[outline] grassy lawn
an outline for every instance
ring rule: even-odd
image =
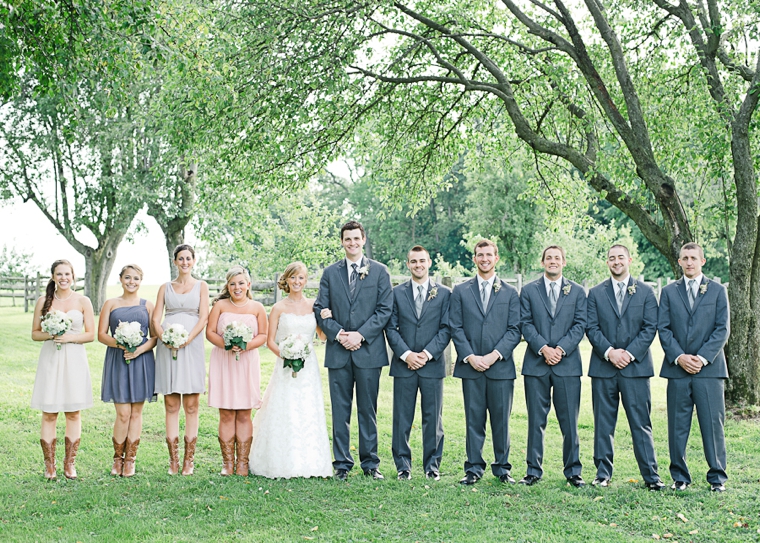
[[[441,482],[426,482],[420,466],[421,437],[417,419],[412,442],[415,464],[412,481],[396,482],[391,453],[392,379],[383,371],[378,414],[381,468],[388,479],[380,484],[364,478],[357,465],[346,484],[330,480],[274,480],[219,476],[220,454],[216,437],[217,413],[203,398],[195,476],[166,476],[167,461],[161,401],[145,407],[145,424],[134,479],[110,478],[113,406],[98,401],[104,347],[96,343],[87,346],[96,405],[83,413],[83,434],[77,465],[80,480],[68,481],[62,477],[63,445],[59,446],[58,481],[45,482],[39,439],[40,414],[29,407],[39,348],[30,338],[31,314],[8,306],[0,308],[0,376],[0,541],[196,541],[440,541],[621,542],[666,539],[670,541],[760,541],[760,434],[758,420],[728,420],[726,425],[729,471],[728,491],[722,495],[711,494],[704,478],[707,469],[695,420],[688,453],[695,484],[685,493],[643,491],[624,416],[619,423],[616,444],[616,470],[611,488],[570,488],[562,475],[560,431],[552,412],[547,430],[544,480],[534,487],[504,485],[489,474],[471,489],[457,484],[463,473],[465,430],[460,383],[451,377],[445,380],[444,424],[446,435]],[[512,474],[519,479],[525,472],[524,454],[527,424],[522,380],[518,377],[512,422]],[[652,379],[654,431],[661,475],[669,486],[664,379]],[[581,457],[587,482],[594,478],[590,381],[584,377],[580,425]],[[266,386],[275,358],[262,348],[262,390]],[[61,415],[57,434],[62,443],[64,423]],[[355,419],[352,444],[359,448]],[[323,377],[329,419],[326,370]],[[589,344],[583,343],[584,360],[588,360]],[[487,441],[485,459],[493,456]],[[151,296],[155,290],[146,286],[144,295]],[[521,360],[524,343],[515,357]]]

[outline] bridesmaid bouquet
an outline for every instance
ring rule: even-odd
[[[54,337],[65,334],[71,326],[73,321],[67,314],[59,310],[50,310],[43,318],[41,322],[41,330],[47,333]],[[61,343],[56,343],[57,350],[61,350]]]
[[[173,361],[177,359],[178,348],[185,343],[186,343],[189,338],[189,334],[183,325],[179,323],[172,323],[165,329],[161,338],[162,342],[171,348]]]
[[[283,359],[283,367],[290,367],[292,370],[292,378],[297,377],[297,373],[304,367],[305,360],[312,354],[313,348],[311,342],[306,340],[301,334],[293,334],[283,339],[279,345],[281,358]]]
[[[138,321],[124,322],[120,321],[119,324],[114,333],[114,339],[116,340],[117,344],[123,347],[129,352],[133,353],[143,342],[143,334],[141,325]],[[126,364],[130,364],[131,360],[125,360]]]
[[[226,326],[223,333],[223,338],[225,346],[225,350],[230,350],[236,346],[245,351],[248,342],[253,338],[253,332],[251,328],[245,324],[238,321],[233,321]],[[236,352],[236,360],[239,360],[239,352]]]

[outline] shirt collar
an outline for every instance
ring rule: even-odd
[[[623,279],[619,280],[611,277],[611,280],[613,284],[613,286],[617,287],[618,283],[622,281],[623,283],[628,284],[630,280],[630,274],[629,274]]]
[[[544,279],[545,287],[547,294],[548,295],[549,295],[551,291],[550,284],[552,282],[556,282],[560,289],[563,283],[563,276],[560,276],[557,280],[553,281],[549,280],[546,276],[547,275],[542,275],[543,279]]]
[[[352,264],[356,263],[358,268],[362,267],[362,264],[364,257],[363,253],[360,258],[357,262],[353,262],[347,257],[345,258],[346,264],[350,272],[352,269]]]
[[[693,280],[696,280],[695,287],[697,287],[702,284],[704,274],[701,274],[693,279]],[[684,279],[687,289],[689,285],[689,283],[692,279],[687,279],[689,278],[684,277]]]
[[[477,277],[478,281],[478,287],[481,288],[483,283],[488,283],[489,287],[492,287],[497,274],[493,274],[489,279],[483,279],[478,273]]]

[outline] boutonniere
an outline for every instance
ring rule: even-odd
[[[634,283],[628,287],[628,294],[632,296],[632,295],[636,293],[637,287],[637,283],[635,280]]]
[[[708,287],[708,283],[703,283],[705,284],[700,285],[699,290],[700,295],[704,295],[706,292]]]
[[[365,264],[367,265],[362,266],[357,269],[358,274],[359,272],[360,280],[362,280],[368,275],[369,271],[369,264]]]
[[[566,294],[566,297],[570,293],[572,286],[569,282],[568,284],[564,286],[562,290],[565,296]]]
[[[434,299],[437,295],[438,291],[438,287],[434,285],[431,285],[428,296],[427,301],[430,301]]]
[[[497,276],[496,278],[495,276],[493,286],[493,291],[496,293],[498,293],[501,288],[501,283]]]

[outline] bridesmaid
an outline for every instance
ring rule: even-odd
[[[267,316],[263,304],[253,300],[250,291],[250,276],[242,266],[234,266],[227,272],[225,287],[214,300],[206,333],[207,339],[214,345],[211,354],[209,373],[209,406],[219,408],[220,417],[218,435],[223,461],[221,476],[232,475],[235,462],[235,449],[237,445],[237,462],[234,474],[248,476],[248,460],[252,439],[251,410],[260,408],[260,371],[258,347],[265,343],[267,336]],[[235,321],[242,323],[251,328],[253,335],[243,352],[238,346],[226,351],[223,336],[225,327]]]
[[[144,401],[155,402],[155,363],[153,350],[158,340],[150,334],[150,322],[154,307],[152,303],[139,297],[138,292],[143,276],[143,270],[133,263],[123,267],[119,275],[123,292],[121,296],[107,300],[104,304],[100,314],[98,333],[98,341],[107,346],[103,370],[101,396],[102,402],[114,402],[116,413],[112,439],[114,450],[113,464],[111,475],[129,477],[135,475],[135,459],[140,441]],[[117,343],[113,336],[120,322],[135,322],[140,322],[144,342],[132,353]]]
[[[157,296],[156,306],[152,316],[152,325],[158,339],[162,338],[165,327],[173,323],[182,324],[189,333],[189,340],[179,348],[174,361],[170,347],[159,341],[156,351],[156,373],[155,392],[164,395],[166,418],[166,439],[170,458],[169,475],[177,474],[179,470],[179,410],[183,406],[185,414],[184,458],[181,475],[192,475],[199,422],[199,394],[205,392],[205,347],[202,333],[208,321],[209,307],[208,287],[206,283],[192,277],[191,272],[196,261],[194,249],[189,245],[183,244],[176,247],[173,253],[174,261],[179,273],[176,279],[161,286]],[[160,321],[165,310],[165,321]]]
[[[84,343],[93,342],[95,333],[93,309],[90,299],[74,292],[75,277],[73,267],[68,260],[56,260],[51,267],[51,278],[46,287],[46,294],[38,299],[34,310],[32,340],[44,342],[40,353],[30,407],[43,411],[40,441],[44,456],[46,479],[56,479],[56,425],[59,412],[64,411],[66,420],[64,471],[65,478],[76,479],[75,460],[80,442],[81,430],[80,410],[93,406],[91,381]],[[58,310],[67,314],[73,321],[68,331],[60,336],[52,336],[42,330],[41,321],[52,310]]]

